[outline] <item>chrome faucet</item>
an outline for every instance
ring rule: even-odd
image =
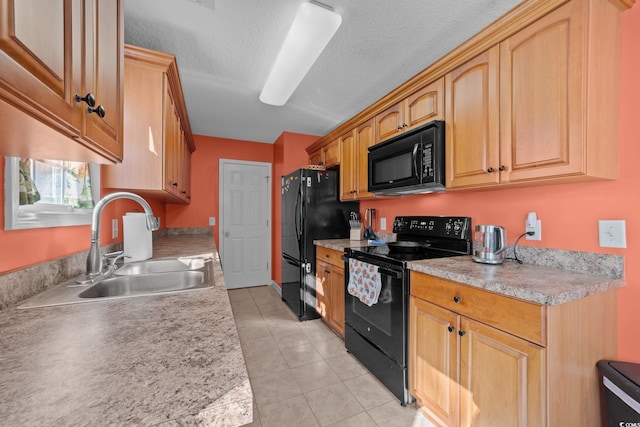
[[[99,232],[101,215],[104,208],[109,202],[118,199],[129,199],[138,202],[143,208],[146,215],[147,229],[153,231],[158,229],[159,225],[149,204],[141,197],[136,194],[127,192],[115,192],[104,197],[95,205],[92,216],[91,237],[91,244],[86,263],[86,275],[90,277],[95,276],[102,273],[103,267],[103,258],[100,251],[99,244],[100,237]]]

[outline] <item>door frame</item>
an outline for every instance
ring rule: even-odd
[[[218,173],[219,187],[218,210],[219,224],[218,228],[219,234],[218,239],[220,247],[218,253],[224,253],[224,212],[223,205],[224,207],[224,165],[229,164],[234,164],[248,166],[267,166],[268,185],[267,200],[268,209],[267,222],[268,220],[267,229],[268,237],[269,241],[267,247],[267,258],[269,262],[267,271],[269,284],[273,282],[273,239],[272,230],[273,212],[272,199],[273,187],[272,164],[267,162],[263,162],[239,160],[220,158],[219,161],[219,175]]]

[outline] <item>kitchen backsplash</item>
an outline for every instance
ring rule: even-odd
[[[535,247],[525,246],[517,246],[517,252],[518,258],[526,264],[534,264],[592,274],[602,275],[619,278],[623,277],[624,267],[624,256],[618,255],[573,251]],[[507,247],[506,257],[512,257],[514,253],[513,244]]]

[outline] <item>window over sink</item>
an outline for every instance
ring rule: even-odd
[[[66,161],[5,157],[5,230],[11,230],[82,225],[91,223],[93,207],[100,197],[100,168],[98,164]]]

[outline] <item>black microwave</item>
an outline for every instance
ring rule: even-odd
[[[391,195],[413,194],[445,191],[445,121],[432,121],[424,125],[406,132],[369,148],[368,159],[368,191],[376,194]]]

